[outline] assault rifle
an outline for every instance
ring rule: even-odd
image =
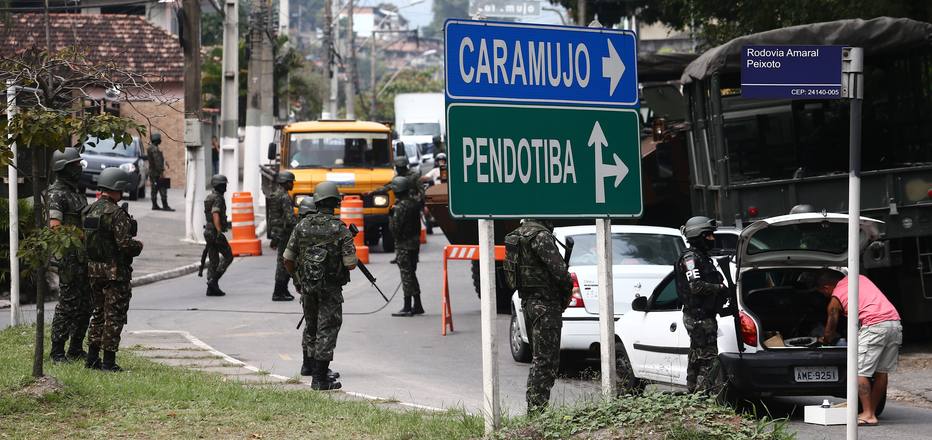
[[[718,314],[723,317],[728,315],[732,315],[734,320],[736,338],[739,349],[739,356],[740,358],[745,350],[745,346],[741,336],[741,324],[737,301],[737,295],[736,286],[731,276],[730,267],[731,262],[729,257],[722,257],[717,259],[726,283],[729,292],[728,297],[729,306],[720,310]]]
[[[555,240],[560,246],[564,248],[564,261],[567,266],[569,266],[569,263],[575,243],[573,238],[569,236],[565,238],[566,243],[565,244],[559,241],[560,240]]]
[[[365,265],[365,264],[360,261],[357,261],[357,266],[363,274],[370,282],[376,289],[387,303],[389,300],[377,285],[376,283],[376,279],[371,273]],[[350,224],[348,227],[354,238],[359,232],[355,224]]]
[[[203,273],[206,262],[207,256],[208,258],[208,248],[209,247],[205,246],[200,260],[200,264],[198,272],[198,277],[203,277]]]

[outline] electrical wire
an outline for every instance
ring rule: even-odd
[[[250,310],[226,309],[200,308],[195,307],[171,309],[167,308],[138,308],[132,307],[130,311],[145,311],[168,312],[205,312],[228,313],[234,313],[276,315],[303,315],[303,312],[262,311]],[[343,315],[358,316],[373,315],[385,309],[391,302],[400,290],[403,285],[399,282],[389,299],[390,300],[374,310],[363,312],[344,312]]]

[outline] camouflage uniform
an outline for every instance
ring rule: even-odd
[[[409,181],[413,200],[423,209],[425,198],[424,190],[420,183],[420,179],[421,175],[419,171],[410,169],[404,170],[400,170],[396,168],[396,175],[406,177]],[[391,190],[391,182],[372,191],[373,194],[384,194]]]
[[[356,255],[352,235],[346,226],[334,216],[333,209],[320,208],[320,213],[309,214],[297,224],[285,248],[283,258],[296,263],[295,277],[301,296],[305,319],[305,327],[302,343],[305,355],[315,360],[328,362],[332,360],[338,334],[342,324],[342,286],[349,282],[349,268],[356,264]],[[319,257],[316,267],[310,263],[315,256]]]
[[[288,242],[297,221],[294,211],[294,206],[291,198],[288,193],[279,185],[268,199],[269,207],[269,217],[268,221],[271,229],[271,237],[275,242],[278,255],[275,276],[276,285],[282,284],[287,289],[287,284],[291,277],[285,268],[283,262],[283,255],[285,251],[285,246]]]
[[[416,199],[416,191],[409,190],[397,198],[389,221],[395,244],[396,259],[400,272],[401,280],[405,297],[420,297],[420,290],[418,280],[416,276],[417,265],[419,260],[420,235],[420,212]]]
[[[675,278],[678,296],[683,304],[683,321],[690,338],[690,351],[688,356],[687,385],[689,392],[709,392],[714,383],[718,368],[717,329],[716,314],[724,302],[727,291],[723,278],[706,251],[693,246],[686,250],[678,259],[675,266]]]
[[[226,209],[225,200],[222,193],[215,190],[210,193],[204,200],[205,217],[204,236],[208,253],[209,260],[208,267],[208,278],[209,282],[218,281],[223,275],[232,261],[233,257],[231,248],[224,234],[224,232],[230,227],[226,216]],[[213,223],[213,213],[219,213],[223,230],[217,231]]]
[[[550,391],[558,374],[562,323],[562,315],[572,293],[572,280],[550,229],[541,222],[534,220],[525,220],[522,225],[509,234],[512,240],[517,240],[518,258],[519,265],[516,269],[518,294],[521,299],[533,357],[527,383],[526,399],[529,413],[541,411],[549,403]]]
[[[157,194],[161,197],[163,208],[168,208],[167,199],[167,188],[162,185],[160,181],[165,171],[165,162],[163,154],[157,143],[150,143],[146,152],[149,166],[148,175],[151,187],[151,197],[153,209],[158,209]]]
[[[89,345],[99,347],[105,351],[118,352],[121,331],[127,320],[127,313],[131,296],[132,259],[140,254],[143,244],[133,238],[135,226],[132,218],[108,197],[103,196],[88,208],[84,218],[84,227],[88,260],[88,273],[94,306],[88,335]]]
[[[60,261],[54,261],[50,264],[58,269],[59,277],[60,297],[55,309],[51,332],[51,340],[64,344],[66,340],[71,339],[70,353],[76,353],[82,350],[83,341],[88,327],[92,309],[91,294],[87,276],[87,257],[84,247],[73,249],[63,256]],[[62,225],[78,227],[82,227],[81,216],[82,212],[87,206],[86,198],[74,183],[65,181],[60,176],[49,188],[47,198],[48,202],[49,218],[60,221]]]

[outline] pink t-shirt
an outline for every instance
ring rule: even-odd
[[[895,321],[900,320],[900,316],[894,307],[873,282],[863,275],[859,275],[859,279],[858,318],[861,326],[867,326],[886,321]],[[847,316],[848,314],[848,277],[845,277],[838,283],[833,291],[832,295],[840,300]]]

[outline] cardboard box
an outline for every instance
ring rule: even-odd
[[[826,426],[831,425],[844,425],[846,422],[846,416],[847,408],[843,407],[836,407],[824,408],[819,405],[804,406],[804,422],[806,423],[822,425]]]

